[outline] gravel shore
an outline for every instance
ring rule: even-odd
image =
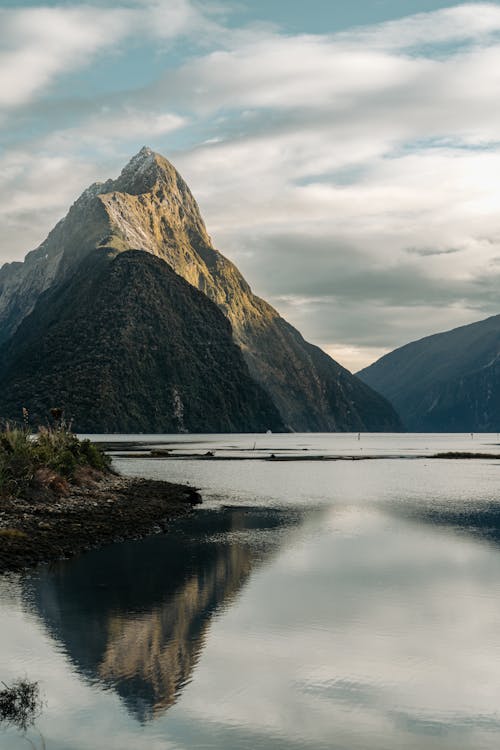
[[[170,521],[175,518],[189,514],[195,505],[201,503],[201,498],[196,490],[188,486],[144,479],[126,478],[114,475],[104,475],[89,479],[83,484],[70,486],[63,495],[48,494],[34,499],[0,499],[0,573],[16,570],[69,557],[89,549],[125,539],[138,538],[166,530]]]

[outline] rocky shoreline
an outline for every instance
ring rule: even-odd
[[[95,547],[126,539],[137,538],[164,531],[172,520],[191,513],[194,506],[202,502],[197,490],[187,486],[139,478],[128,478],[111,474],[99,474],[80,484],[72,484],[63,496],[51,493],[41,497],[27,499],[13,498],[0,500],[0,573],[17,570],[70,557]]]

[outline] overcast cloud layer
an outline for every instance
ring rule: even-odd
[[[0,262],[18,259],[38,244],[88,183],[114,175],[144,143],[169,157],[192,187],[217,248],[236,262],[257,293],[269,299],[305,335],[353,371],[407,341],[500,312],[500,3],[468,3],[356,28],[301,34],[253,17],[237,22],[229,4],[195,3],[189,0],[128,0],[91,3],[11,4],[0,12]]]

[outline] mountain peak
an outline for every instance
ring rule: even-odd
[[[135,171],[142,168],[147,165],[152,163],[157,155],[151,148],[147,146],[143,146],[138,153],[133,156],[130,160],[125,167],[123,171],[127,170],[130,171]]]
[[[137,195],[151,191],[158,182],[166,183],[171,187],[182,180],[171,163],[166,158],[154,151],[149,146],[144,146],[138,153],[134,155],[122,170],[117,180],[113,181],[110,189]]]
[[[152,176],[158,163],[158,155],[145,145],[138,153],[134,155],[121,171],[118,181],[123,182],[131,182],[135,183],[137,180],[141,181],[141,178],[145,178],[148,183],[151,181],[146,178]]]
[[[91,186],[73,205],[65,219],[59,222],[42,245],[30,254],[22,267],[2,273],[0,285],[0,339],[7,342],[38,303],[44,304],[44,292],[77,278],[75,289],[87,277],[97,257],[115,258],[122,254],[127,258],[130,251],[142,251],[163,261],[181,278],[218,306],[230,323],[233,344],[241,350],[251,377],[265,389],[280,412],[283,422],[295,430],[394,430],[400,427],[398,417],[387,402],[353,377],[319,349],[311,345],[268,304],[254,295],[237,268],[214,248],[195,200],[186,182],[167,159],[145,145],[126,165],[117,179]],[[130,308],[123,308],[132,330],[140,318],[131,290]],[[142,254],[137,256],[137,278],[148,274],[149,258]],[[218,360],[207,351],[206,356],[214,372],[224,368],[224,358]],[[128,268],[127,261],[120,259],[113,268]],[[0,357],[0,383],[5,367],[3,353]],[[191,399],[188,408],[196,410],[197,399]],[[149,349],[141,344],[141,352],[148,356]],[[152,340],[152,352],[158,344]]]
[[[145,145],[140,149],[140,150],[136,156],[137,157],[145,158],[155,153],[149,146]]]

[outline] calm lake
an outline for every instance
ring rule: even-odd
[[[500,438],[495,435],[296,435],[128,436],[109,438],[171,448],[173,458],[115,457],[115,465],[122,473],[189,483],[199,488],[205,501],[191,518],[173,524],[169,534],[113,545],[29,574],[0,577],[0,680],[8,682],[22,676],[39,681],[46,703],[37,725],[49,750],[429,750],[498,750],[500,743],[500,460],[485,458],[478,460],[438,460],[424,457],[442,451],[500,452]],[[17,731],[0,729],[1,750],[25,749],[26,741]],[[378,460],[314,461],[315,455],[374,457]],[[224,461],[174,457],[178,454],[204,454],[209,450]],[[269,454],[301,460],[267,461]],[[40,745],[36,730],[27,735]]]

